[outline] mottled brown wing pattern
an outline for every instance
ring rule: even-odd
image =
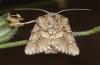
[[[55,45],[54,45],[57,50],[63,52],[61,53],[65,53],[71,55],[78,55],[79,54],[79,50],[74,39],[71,29],[68,23],[68,18],[62,16],[60,19],[62,26],[63,24],[63,29],[62,27],[61,31],[56,33],[55,36],[57,39],[54,40]]]
[[[56,13],[52,13],[50,14],[46,14],[48,15],[41,16],[36,19],[36,23],[34,28],[33,29],[28,43],[25,49],[25,53],[29,55],[40,53],[44,52],[44,53],[48,54],[46,53],[56,53],[61,52],[67,54],[72,55],[74,56],[79,54],[79,50],[77,46],[73,36],[72,33],[72,32],[68,23],[68,18],[65,17]]]

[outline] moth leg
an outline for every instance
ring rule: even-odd
[[[28,24],[36,22],[36,20],[33,20],[29,21],[24,23],[24,24]]]
[[[18,26],[16,27],[23,26],[26,24],[28,24],[36,22],[35,20],[32,20],[27,22],[21,23],[22,22],[17,23],[13,23],[17,26],[14,27]],[[10,25],[11,25],[11,24],[10,23]]]
[[[23,18],[20,18],[22,17],[18,14],[14,15],[10,15],[5,19],[9,21],[11,26],[20,27],[18,26],[23,26],[23,24],[20,24],[20,20],[23,20]],[[16,16],[16,18],[14,17],[11,16]]]
[[[24,26],[25,24],[29,24],[35,22],[35,20],[30,21],[23,23],[22,23],[19,21],[24,19],[20,17],[22,16],[18,14],[15,15],[10,15],[5,19],[9,21],[10,21],[10,25],[16,27]],[[16,18],[14,17],[11,16],[16,16]]]

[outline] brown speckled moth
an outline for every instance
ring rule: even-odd
[[[47,14],[43,16],[40,16],[35,20],[28,22],[24,23],[26,24],[34,22],[36,22],[34,27],[31,33],[31,35],[29,41],[26,46],[25,48],[25,52],[27,55],[31,55],[41,53],[46,53],[44,54],[52,53],[52,54],[56,53],[61,52],[66,54],[75,56],[79,54],[79,48],[78,48],[74,39],[74,37],[72,33],[72,31],[68,23],[69,22],[67,17],[63,17],[65,16],[58,14],[64,11],[77,10],[89,10],[87,9],[69,9],[60,11],[56,13],[51,13],[45,10],[40,9],[36,9],[34,10],[38,10],[46,12]],[[27,10],[27,9],[18,9],[21,10]],[[29,9],[28,10],[32,10],[33,9]]]

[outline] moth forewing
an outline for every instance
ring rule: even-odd
[[[31,33],[39,31],[41,28],[39,25],[35,24],[33,30],[32,29]]]
[[[62,15],[60,20],[62,25],[66,26],[69,22],[68,18],[63,16]]]
[[[73,36],[72,33],[71,29],[68,23],[68,18],[65,17],[59,14],[55,13],[51,13],[47,14],[43,16],[38,17],[36,20],[36,22],[35,27],[34,27],[32,32],[28,43],[25,49],[25,53],[29,55],[38,53],[42,53],[43,52],[47,54],[48,53],[56,53],[61,52],[67,54],[72,55],[74,56],[79,54],[79,50],[76,44]]]
[[[58,32],[54,34],[55,38],[58,38],[63,37],[64,32],[62,31],[58,31]]]
[[[39,53],[40,52],[38,48],[39,48],[39,44],[37,43],[40,41],[38,41],[40,37],[40,36],[39,32],[33,32],[30,37],[29,42],[28,42],[26,47],[25,48],[25,53],[29,55]]]
[[[44,16],[40,16],[36,19],[36,23],[40,26],[41,29],[47,30],[47,27],[45,25],[47,18]]]
[[[69,50],[68,53],[70,55],[78,55],[79,53],[79,48],[77,46],[73,36],[71,35],[67,35],[66,39],[68,42],[67,41]]]
[[[28,55],[30,55],[38,53],[39,51],[40,50],[37,50],[38,48],[39,47],[37,43],[33,42],[28,42],[27,46],[25,48],[25,53]],[[38,51],[37,53],[36,51],[37,51]]]
[[[61,22],[63,26],[63,29],[68,32],[72,32],[70,26],[69,27],[69,22],[68,18],[64,17],[61,17]]]
[[[68,47],[64,39],[65,38],[56,38],[58,39],[54,39],[53,42],[54,44],[53,45],[55,48],[56,49],[60,52],[65,53],[67,54],[68,50]]]
[[[32,42],[30,41],[34,42],[32,41],[37,42],[39,41],[37,40],[39,40],[41,36],[40,32],[36,31],[38,32],[35,32],[31,33],[31,35],[29,41]]]
[[[74,43],[68,45],[69,47],[69,52],[68,53],[69,55],[73,55],[74,56],[79,54],[79,49],[76,44],[72,44]]]
[[[38,43],[41,36],[40,32],[38,31],[41,29],[36,23],[35,25],[32,31],[31,30],[31,35],[29,39],[29,43],[28,41],[26,48],[25,46],[25,52],[28,56],[29,55],[35,54],[40,52],[39,48],[39,44]]]
[[[74,56],[79,54],[79,49],[76,44],[74,37],[72,33],[72,31],[68,23],[68,18],[62,18],[62,22],[64,23],[65,21],[66,23],[65,22],[66,26],[65,25],[63,29],[65,30],[64,33],[64,37],[68,47],[68,53],[69,55],[73,55]]]
[[[42,37],[47,38],[49,39],[51,35],[51,34],[45,31],[41,31],[41,33]]]
[[[48,43],[49,41],[49,40],[45,38],[48,38],[50,35],[46,32],[42,30],[45,30],[46,29],[44,25],[46,20],[44,19],[46,18],[41,16],[37,18],[35,26],[32,31],[31,34],[29,41],[25,49],[25,53],[29,55],[39,53],[45,52],[50,48]],[[33,47],[35,48],[32,48]]]

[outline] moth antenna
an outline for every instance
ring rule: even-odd
[[[27,8],[23,8],[21,9],[14,9],[17,10],[37,10],[45,12],[48,14],[51,13],[43,9],[39,9]]]
[[[69,11],[80,10],[86,10],[91,11],[91,9],[64,9],[66,10],[62,10],[57,12],[58,14],[65,11]]]

